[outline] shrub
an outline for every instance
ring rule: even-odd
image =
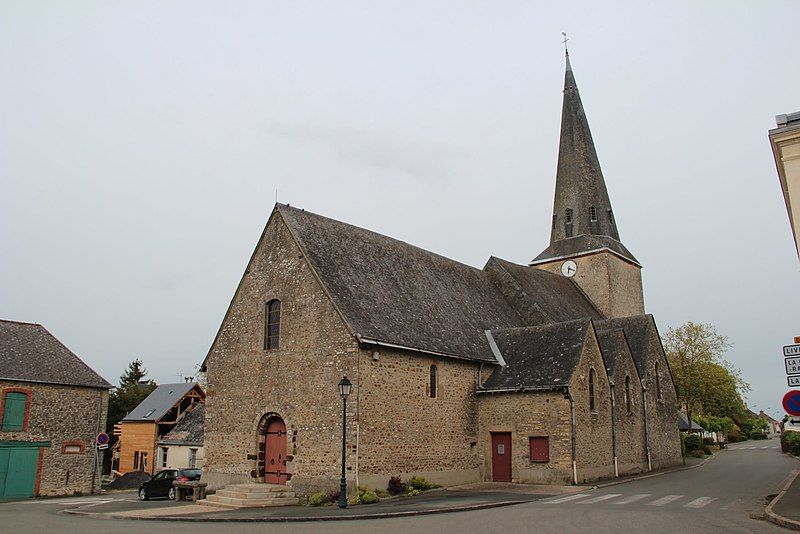
[[[800,456],[800,432],[789,431],[783,434],[782,437],[782,448],[784,451],[796,456]]]
[[[692,450],[689,455],[695,458],[703,458],[705,457],[705,453],[701,450]]]
[[[421,492],[420,490],[414,489],[409,487],[407,490],[407,495],[412,496],[412,497],[415,496],[419,495]]]
[[[308,504],[312,506],[320,506],[326,504],[330,502],[325,492],[321,491],[318,491],[308,496]]]
[[[710,447],[705,445],[702,448],[702,450],[705,455],[711,455],[712,453],[712,451]]]
[[[742,435],[740,431],[734,429],[728,433],[728,441],[729,443],[733,443],[745,441],[746,438]]]
[[[708,437],[703,437],[702,440],[703,446],[711,446],[715,444],[715,442],[714,438]]]
[[[696,434],[691,434],[686,437],[685,443],[686,445],[686,451],[690,453],[693,451],[700,450],[702,446],[702,440],[700,436]]]
[[[388,492],[384,490],[376,489],[375,492],[380,499],[381,497],[381,499],[389,497],[389,493]]]
[[[407,487],[421,492],[431,489],[431,484],[423,477],[418,477],[414,476],[409,479],[406,484]]]
[[[750,439],[757,440],[764,440],[769,439],[769,436],[766,434],[758,432],[757,432],[750,435]]]
[[[391,495],[396,495],[404,493],[406,489],[406,485],[399,476],[394,476],[389,479],[387,490]]]
[[[376,493],[373,490],[367,489],[359,495],[359,500],[361,504],[369,504],[376,503],[380,501],[380,499]]]
[[[332,503],[337,503],[339,499],[340,491],[338,490],[333,490],[329,492],[328,492],[326,496],[327,500]]]

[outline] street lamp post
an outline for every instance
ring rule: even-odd
[[[345,375],[338,385],[339,393],[343,401],[342,426],[342,447],[341,470],[339,501],[338,505],[341,510],[347,508],[347,497],[346,492],[347,488],[346,479],[346,418],[347,398],[351,392],[352,388],[352,384]]]

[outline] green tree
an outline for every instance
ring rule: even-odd
[[[692,420],[692,413],[696,408],[710,415],[723,416],[731,416],[731,410],[739,411],[738,405],[744,406],[739,393],[747,387],[736,370],[727,362],[722,359],[722,355],[731,345],[726,336],[719,334],[712,324],[695,323],[690,321],[676,328],[670,328],[663,340],[664,346],[676,386],[679,405],[683,406],[688,420]]]
[[[140,359],[136,359],[130,363],[120,378],[119,386],[112,391],[109,397],[109,404],[106,431],[112,433],[114,425],[118,423],[150,394],[158,386],[152,379],[144,380],[148,373]]]

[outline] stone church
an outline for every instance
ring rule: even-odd
[[[283,204],[274,207],[202,367],[207,377],[205,477],[211,488],[254,482],[287,484],[299,493],[336,488],[340,471],[342,403],[336,385],[345,374],[355,385],[347,403],[347,471],[349,483],[384,489],[390,476],[423,476],[433,483],[452,485],[482,481],[570,484],[664,468],[681,462],[675,389],[653,316],[645,314],[640,263],[622,243],[568,56],[550,245],[526,266],[491,257],[481,270],[374,232]]]

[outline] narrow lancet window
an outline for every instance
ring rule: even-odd
[[[631,384],[630,376],[626,375],[625,380],[625,396],[626,410],[628,414],[632,413],[632,404],[630,384]]]
[[[437,397],[437,365],[431,365],[430,370],[429,397],[433,398]]]
[[[592,412],[596,411],[595,392],[595,370],[590,368],[589,375],[588,387],[589,391],[589,407]]]
[[[274,299],[267,302],[265,312],[264,350],[278,349],[280,342],[280,323],[281,303],[278,299]]]
[[[568,224],[573,222],[573,212],[572,208],[566,208],[565,213],[566,223]]]
[[[595,206],[591,206],[589,210],[590,214],[590,221],[594,222],[597,221],[597,211]]]

